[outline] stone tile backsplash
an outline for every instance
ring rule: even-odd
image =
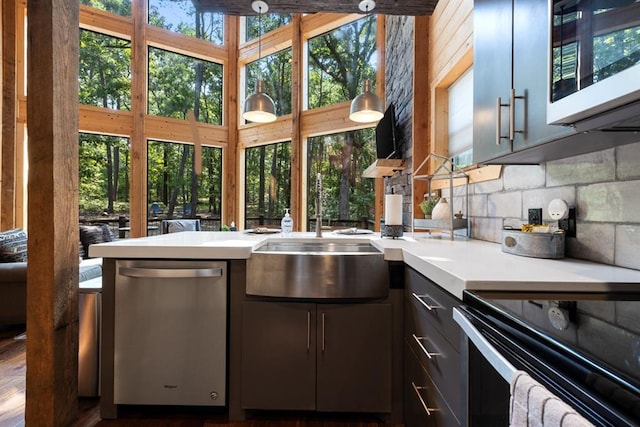
[[[640,215],[640,142],[598,152],[550,162],[539,166],[528,166],[510,165],[504,167],[501,179],[469,185],[470,202],[471,237],[499,243],[501,239],[501,230],[504,225],[518,225],[527,221],[528,208],[543,208],[543,221],[553,224],[547,212],[548,203],[555,198],[563,199],[571,206],[576,207],[577,222],[575,238],[567,238],[566,256],[636,269],[640,269]],[[460,196],[456,193],[454,204]]]

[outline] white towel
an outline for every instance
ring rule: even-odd
[[[592,423],[586,420],[571,407],[562,401],[524,371],[516,371],[513,375],[510,382],[511,395],[510,406],[510,427],[594,427]]]

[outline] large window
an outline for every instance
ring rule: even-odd
[[[148,109],[150,114],[181,119],[186,119],[188,111],[194,111],[198,121],[213,124],[222,124],[223,65],[149,47],[149,60]]]
[[[248,41],[258,37],[260,34],[264,34],[271,31],[288,24],[291,22],[291,14],[283,14],[273,13],[260,16],[262,17],[254,16],[249,16],[245,18],[244,36],[244,40]]]
[[[174,32],[210,41],[217,44],[222,44],[224,31],[223,24],[223,15],[219,13],[205,12],[198,12],[194,6],[193,0],[149,0],[149,24],[167,29]]]
[[[307,102],[309,110],[315,108],[350,100],[361,93],[365,78],[375,82],[376,70],[376,21],[375,16],[368,16],[311,39],[308,42],[308,83]]]
[[[131,17],[131,0],[81,0],[80,4],[88,6],[126,17]]]
[[[86,105],[90,105],[119,110],[129,110],[131,97],[131,73],[130,69],[131,57],[131,45],[129,41],[85,30],[80,30],[79,69],[79,102]]]
[[[450,86],[448,90],[448,98],[449,104],[448,113],[448,142],[449,156],[453,158],[456,166],[461,167],[470,166],[473,162],[473,95],[473,69],[469,69]]]
[[[264,82],[264,92],[272,98],[276,107],[276,115],[291,114],[291,78],[292,74],[291,65],[291,49],[287,49],[262,58],[246,65],[246,88],[245,99],[254,92],[257,79],[260,73]]]
[[[374,180],[362,177],[362,173],[376,158],[374,138],[374,130],[370,128],[362,130],[308,138],[308,190],[307,190],[309,229],[314,229],[315,223],[316,178],[319,173],[322,179],[322,208],[324,225],[336,226],[363,227],[365,223],[372,224],[374,220],[375,184]]]
[[[216,13],[198,11],[198,2],[191,0],[80,0],[81,4],[118,16],[95,20],[104,13],[81,13],[79,97],[80,101],[80,130],[89,134],[121,135],[128,157],[119,159],[120,166],[127,164],[127,178],[118,178],[118,197],[112,197],[113,215],[118,215],[126,188],[127,197],[148,199],[132,205],[138,210],[130,213],[131,230],[144,235],[144,217],[148,216],[148,226],[157,226],[161,218],[198,216],[204,229],[220,229],[220,216],[228,226],[234,219],[240,227],[252,227],[261,222],[278,226],[285,209],[304,197],[291,195],[291,190],[307,192],[305,174],[313,175],[320,169],[325,180],[325,218],[357,222],[361,216],[373,220],[374,180],[361,179],[361,172],[376,158],[372,130],[325,135],[335,131],[334,123],[344,119],[344,111],[310,111],[291,121],[283,117],[280,124],[244,126],[239,111],[227,111],[230,105],[242,108],[244,99],[253,93],[258,76],[263,79],[265,92],[274,100],[278,116],[290,115],[298,104],[305,109],[314,109],[351,100],[361,92],[365,79],[376,80],[376,16],[356,16],[346,24],[345,17],[336,15],[337,24],[307,16],[300,16],[303,33],[289,29],[294,15],[266,13],[261,16],[226,17]],[[223,148],[203,148],[205,163],[202,176],[193,177],[193,129],[186,121],[191,111],[195,113],[200,141]],[[111,210],[108,195],[85,189],[82,209],[103,213]],[[224,160],[236,164],[235,152],[246,161],[245,167],[232,168],[247,174],[223,180],[222,152],[230,154]],[[305,64],[299,90],[293,90],[293,64],[297,57]],[[313,218],[313,206],[296,206],[295,216]],[[228,50],[223,37],[228,33],[240,42],[237,52]],[[222,193],[222,182],[241,185],[242,194],[238,196],[233,187]],[[222,121],[229,115],[241,123],[234,129]],[[256,60],[257,37],[263,36],[261,58]],[[309,149],[302,147],[308,132],[318,135],[309,141]],[[129,172],[147,168],[149,174],[146,178]],[[106,166],[109,156],[104,145],[100,160]],[[91,185],[91,172],[85,171],[85,188]],[[241,69],[223,70],[225,64],[237,64]],[[292,152],[303,153],[308,159],[292,158]],[[241,80],[233,82],[224,82],[225,75]],[[132,60],[147,55],[147,63]],[[296,228],[305,229],[309,223],[299,223]],[[139,47],[147,50],[142,55],[134,51]],[[312,184],[308,198],[314,200]],[[135,102],[145,97],[146,105]],[[228,143],[237,145],[225,151]],[[134,31],[141,24],[145,31]],[[242,206],[235,197],[244,198]]]
[[[291,142],[285,142],[248,148],[245,157],[245,228],[252,228],[259,225],[279,225],[286,208],[290,208],[291,192],[291,165],[290,161],[291,155]]]
[[[129,140],[125,138],[103,135],[79,133],[79,212],[80,220],[84,222],[108,222],[113,229],[115,235],[119,216],[129,216],[129,175],[130,163]]]
[[[200,218],[202,230],[216,231],[220,230],[220,222],[222,203],[222,149],[211,147],[202,147],[202,169],[201,174],[197,176],[194,166],[194,146],[186,144],[148,141],[147,157],[148,173],[147,177],[149,226],[157,225],[162,219],[179,218]]]

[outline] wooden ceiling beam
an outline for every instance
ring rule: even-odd
[[[355,0],[348,2],[341,0],[307,0],[303,1],[293,0],[266,0],[269,7],[269,13],[297,13],[308,14],[321,12],[350,13],[365,14],[359,8],[359,1]],[[378,14],[416,16],[431,15],[437,4],[437,0],[376,0],[373,12]],[[252,8],[250,0],[240,2],[236,0],[193,0],[198,10],[223,13],[227,15],[252,16],[257,14]]]

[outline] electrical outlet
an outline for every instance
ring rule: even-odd
[[[566,237],[576,237],[576,207],[569,207],[569,210],[567,218],[558,221],[558,227],[564,230]]]
[[[541,225],[542,223],[542,208],[536,208],[534,209],[529,209],[528,212],[528,224]]]

